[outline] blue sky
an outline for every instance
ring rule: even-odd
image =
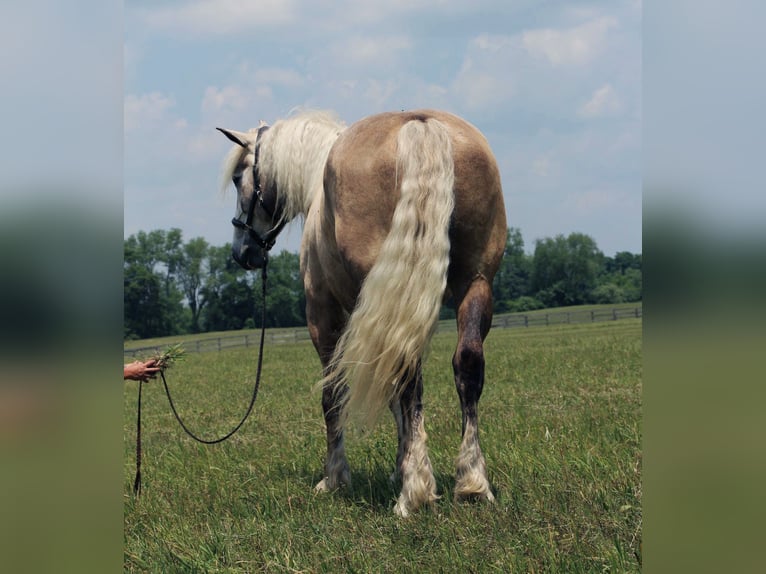
[[[245,130],[263,120],[272,123],[298,107],[333,109],[347,124],[380,111],[426,107],[442,108],[461,115],[484,131],[500,164],[509,225],[520,228],[529,251],[535,239],[578,231],[591,235],[608,256],[620,251],[641,252],[642,146],[641,102],[642,10],[641,1],[576,2],[400,0],[344,0],[326,3],[306,0],[188,0],[183,2],[127,1],[124,10],[124,235],[143,230],[181,228],[185,239],[201,236],[217,246],[231,240],[232,195],[222,198],[218,192],[221,162],[231,144],[213,128],[219,126]],[[276,247],[298,250],[300,227],[296,222]]]

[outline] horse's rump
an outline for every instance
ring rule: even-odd
[[[415,373],[435,327],[446,286],[450,247],[449,224],[453,209],[454,168],[450,135],[446,126],[436,119],[421,116],[403,124],[396,134],[395,177],[383,169],[378,185],[397,183],[398,196],[386,236],[378,248],[372,244],[369,249],[377,252],[374,262],[363,281],[356,305],[336,348],[328,378],[335,378],[337,384],[348,384],[349,390],[343,416],[349,415],[365,424],[372,424],[400,390],[399,382]],[[362,237],[356,237],[357,247],[366,240]],[[331,154],[331,160],[337,163],[341,158]],[[330,189],[327,195],[344,191]]]

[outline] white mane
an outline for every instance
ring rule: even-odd
[[[324,111],[304,111],[290,118],[278,121],[262,135],[259,154],[259,168],[261,173],[268,181],[276,183],[279,197],[284,203],[283,217],[288,221],[299,215],[305,215],[317,193],[321,193],[324,168],[330,148],[346,126],[332,113]]]
[[[233,145],[224,160],[220,180],[220,191],[222,195],[225,195],[229,187],[232,183],[232,177],[238,166],[248,152],[249,150],[238,145]],[[247,131],[253,134],[257,133],[258,128],[253,128]]]

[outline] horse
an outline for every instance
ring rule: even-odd
[[[505,209],[498,166],[486,138],[472,124],[448,112],[427,109],[376,114],[347,126],[332,112],[309,110],[245,132],[216,128],[235,144],[223,164],[223,188],[233,182],[238,195],[231,255],[245,269],[261,269],[267,264],[268,252],[285,224],[298,217],[303,219],[300,266],[306,297],[306,316],[311,339],[322,364],[322,404],[326,428],[327,450],[324,476],[314,489],[320,493],[351,485],[343,437],[351,419],[369,428],[388,407],[394,416],[399,440],[394,477],[401,477],[401,489],[393,511],[402,517],[439,499],[427,448],[424,422],[422,360],[436,328],[441,304],[452,296],[456,308],[457,344],[452,360],[454,380],[462,411],[462,440],[456,462],[455,500],[495,501],[480,446],[477,409],[485,378],[484,342],[492,323],[492,282],[503,255],[507,233]]]

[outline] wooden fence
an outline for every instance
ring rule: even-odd
[[[514,313],[496,316],[493,320],[492,329],[505,328],[532,327],[600,322],[642,317],[642,306],[620,307],[576,311]],[[185,352],[206,352],[245,347],[257,347],[260,340],[260,333],[253,332],[245,334],[239,334],[197,339],[183,342]],[[310,340],[308,329],[304,327],[290,330],[267,330],[265,337],[265,344],[275,344],[294,343]],[[128,349],[124,349],[124,357],[131,358],[138,356],[146,356],[163,350],[168,345],[155,345]],[[439,323],[437,332],[450,332],[456,330],[455,320],[446,320]]]
[[[558,312],[538,312],[525,314],[519,313],[498,316],[493,321],[492,328],[502,328],[544,326],[568,324],[591,323],[595,322],[612,321],[629,318],[642,318],[642,306],[634,306],[636,307],[608,308],[590,310]]]

